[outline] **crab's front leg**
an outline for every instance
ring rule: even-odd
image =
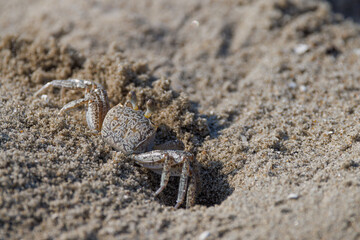
[[[87,80],[73,79],[69,79],[65,80],[51,80],[53,81],[47,83],[37,91],[34,95],[34,96],[38,96],[38,95],[46,90],[51,87],[55,87],[71,89],[84,89],[99,88],[99,85],[101,89],[102,87],[98,84],[96,84],[92,82]]]
[[[174,208],[178,208],[184,201],[186,194],[187,196],[186,207],[188,208],[194,205],[195,201],[196,189],[196,182],[197,182],[195,178],[196,174],[193,174],[193,170],[190,164],[193,162],[194,156],[190,153],[184,151],[178,150],[155,150],[149,152],[138,154],[134,154],[130,155],[130,158],[136,161],[140,165],[153,171],[161,175],[161,179],[160,188],[156,191],[155,195],[160,194],[166,186],[169,180],[169,176],[180,176],[179,190],[178,191],[177,202]],[[188,187],[188,179],[190,176],[190,182]]]
[[[67,111],[82,105],[87,105],[86,118],[88,126],[93,133],[99,133],[102,127],[103,121],[107,113],[110,108],[107,93],[100,84],[96,83],[87,80],[71,79],[66,80],[54,80],[46,84],[41,88],[34,94],[36,96],[43,92],[51,87],[58,87],[68,89],[85,89],[85,94],[84,98],[72,101],[68,103],[60,110],[59,114],[62,114]]]

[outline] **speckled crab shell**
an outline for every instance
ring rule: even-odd
[[[145,152],[151,150],[154,144],[154,140],[156,131],[156,127],[149,119],[144,116],[144,112],[138,110],[134,110],[120,104],[110,109],[105,118],[102,127],[101,134],[105,141],[109,144],[115,149],[127,155],[135,153],[140,153]]]

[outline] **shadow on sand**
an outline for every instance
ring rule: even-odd
[[[330,4],[332,8],[333,12],[342,14],[345,18],[349,18],[356,22],[360,22],[360,3],[359,1],[349,0],[327,0]]]
[[[209,207],[220,204],[230,196],[234,190],[230,185],[227,179],[229,175],[222,173],[223,163],[218,161],[212,161],[209,158],[206,165],[198,161],[199,181],[196,202],[197,205],[201,205]],[[191,102],[192,106],[191,111],[192,111],[199,116],[206,119],[210,131],[208,135],[211,139],[218,138],[221,133],[220,131],[230,125],[234,118],[230,116],[224,124],[220,124],[219,118],[215,115],[198,115],[198,104],[194,102]],[[170,207],[175,205],[178,192],[179,181],[179,177],[171,177],[167,186],[161,194],[156,198],[160,203]],[[148,171],[151,187],[154,192],[158,189],[160,182],[160,175]],[[199,147],[203,144],[207,136],[202,137],[198,136],[197,140],[199,141]]]

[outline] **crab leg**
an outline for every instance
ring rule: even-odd
[[[88,103],[89,99],[87,98],[83,98],[81,99],[75,100],[70,102],[63,106],[63,107],[59,112],[58,114],[60,115],[69,110],[85,104]]]
[[[171,167],[175,164],[173,158],[169,156],[169,155],[168,151],[164,151],[157,150],[153,151],[139,154],[134,154],[129,157],[134,160],[140,165],[144,167],[152,170],[158,173],[161,172],[161,177],[160,188],[155,192],[155,196],[156,196],[162,192],[165,188],[166,187],[170,177],[171,173]]]
[[[162,153],[167,151],[154,150],[156,151],[147,152],[143,153],[135,154],[130,155],[129,157],[134,160],[140,165],[146,168],[153,170],[162,170],[163,162],[165,160],[164,153]]]
[[[192,174],[191,178],[190,176],[190,181],[188,185],[187,195],[186,202],[186,208],[189,208],[195,204],[196,196],[196,191],[199,190],[199,186],[197,184],[199,179],[198,179],[199,177],[197,173],[193,171]]]
[[[138,164],[155,172],[161,174],[161,179],[160,188],[156,191],[155,195],[158,195],[166,186],[171,175],[176,176],[180,176],[180,180],[177,201],[175,208],[179,208],[184,201],[186,195],[186,191],[188,186],[188,178],[191,177],[193,178],[190,165],[193,155],[187,152],[179,150],[154,150],[154,151],[137,154],[133,154],[129,156],[131,159],[135,160]],[[191,207],[194,203],[195,197],[194,191],[196,190],[195,179],[190,180],[191,185],[187,192],[191,194],[190,199],[187,199],[187,207]]]
[[[188,179],[190,167],[189,160],[185,155],[183,158],[183,165],[181,174],[180,179],[178,194],[177,198],[177,202],[175,206],[175,210],[176,209],[183,203],[186,193],[186,191]]]
[[[85,80],[73,79],[69,79],[67,80],[54,80],[50,82],[49,82],[39,89],[34,95],[34,96],[38,96],[38,95],[46,90],[50,87],[52,86],[61,88],[78,89],[86,89],[92,86],[100,87],[98,85],[90,81]]]
[[[100,84],[96,83],[87,80],[71,79],[66,80],[54,80],[46,84],[35,93],[35,97],[52,86],[56,87],[71,89],[85,89],[85,97],[81,99],[72,101],[68,103],[60,110],[59,114],[63,113],[78,106],[88,104],[86,114],[86,118],[88,126],[91,130],[97,133],[101,131],[103,121],[109,109],[110,109],[108,97],[106,92]],[[63,94],[63,90],[61,93]]]
[[[160,188],[156,191],[155,196],[156,196],[162,192],[167,185],[171,174],[170,169],[171,169],[171,165],[170,158],[167,153],[165,156],[165,158],[164,165],[162,175],[161,173],[161,177]]]

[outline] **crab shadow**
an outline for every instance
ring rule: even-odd
[[[332,9],[335,13],[339,13],[342,14],[345,18],[349,18],[356,22],[360,22],[360,3],[359,1],[347,0],[327,0],[330,4],[332,8]]]
[[[209,207],[221,204],[225,200],[231,195],[234,190],[230,185],[227,180],[227,175],[221,173],[222,163],[217,162],[213,162],[208,166],[203,166],[200,164],[199,168],[200,176],[199,183],[197,187],[196,205],[199,205]],[[165,189],[159,195],[156,199],[159,203],[168,206],[175,206],[178,192],[179,181],[179,177],[170,177],[169,183]],[[150,182],[151,189],[155,192],[159,188],[160,184],[160,180],[161,176],[151,172],[152,171],[148,171]],[[182,206],[185,207],[185,202]]]
[[[220,204],[230,196],[234,190],[230,185],[228,181],[228,174],[224,174],[222,171],[224,163],[217,161],[212,161],[208,159],[206,164],[202,163],[198,161],[196,162],[199,173],[199,180],[197,186],[196,204],[208,207]],[[220,121],[219,117],[213,114],[211,115],[200,115],[197,110],[199,106],[196,102],[191,102],[192,106],[191,110],[200,117],[206,120],[209,130],[209,134],[205,136],[196,136],[200,146],[207,140],[219,137],[221,134],[221,130],[229,126],[235,117],[231,115],[224,121]],[[162,193],[156,198],[159,203],[169,206],[175,206],[178,192],[179,181],[179,177],[170,177],[169,183]],[[151,189],[155,192],[159,188],[161,176],[152,172],[147,170],[150,182]],[[163,126],[166,132],[172,134],[171,129],[166,126]]]

